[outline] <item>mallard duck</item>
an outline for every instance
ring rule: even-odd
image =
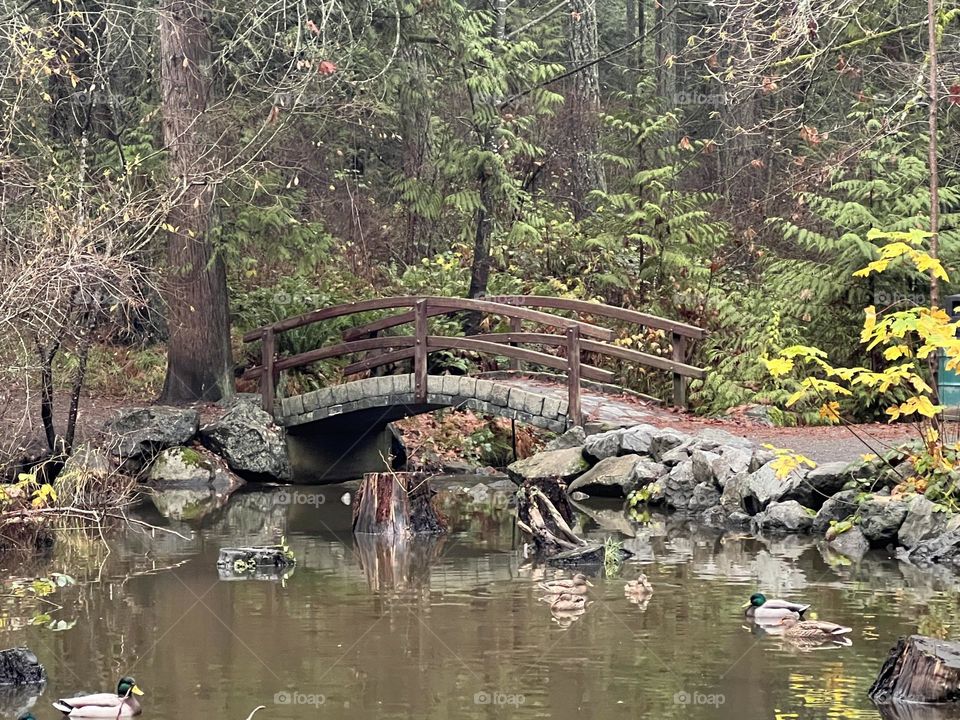
[[[801,621],[791,617],[785,617],[780,620],[779,624],[783,629],[782,633],[784,637],[808,640],[847,640],[843,636],[853,631],[852,629],[835,623],[824,621],[805,620]]]
[[[106,693],[99,693],[57,700],[52,705],[70,718],[108,718],[129,717],[141,714],[141,707],[136,697],[144,695],[132,677],[124,677],[119,680],[116,694]]]
[[[648,598],[653,592],[653,587],[644,573],[640,573],[637,579],[628,581],[625,585],[624,590],[625,596],[632,600],[642,600]]]
[[[803,614],[810,606],[809,604],[800,604],[780,599],[768,599],[761,593],[753,593],[745,607],[745,617],[760,622],[777,621],[783,618],[789,618],[798,619],[802,618]]]
[[[573,612],[585,609],[587,601],[586,597],[582,595],[576,595],[568,593],[564,593],[557,596],[550,605],[551,612]]]
[[[550,593],[555,594],[566,594],[585,595],[588,591],[588,587],[593,587],[593,585],[583,573],[577,573],[570,579],[562,579],[538,583],[540,587]]]

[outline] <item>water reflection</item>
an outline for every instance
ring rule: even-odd
[[[40,705],[57,696],[110,686],[121,673],[134,673],[147,691],[145,717],[170,720],[199,715],[243,720],[256,705],[267,705],[256,717],[295,718],[322,714],[326,718],[489,718],[495,715],[616,718],[880,718],[865,693],[896,637],[924,627],[947,636],[960,620],[957,579],[948,573],[924,573],[882,553],[870,553],[858,563],[836,564],[813,542],[800,538],[765,539],[708,532],[677,518],[653,516],[643,524],[628,522],[614,503],[589,504],[580,517],[580,531],[598,541],[616,532],[636,557],[615,577],[592,576],[588,606],[568,610],[542,603],[539,582],[571,575],[525,564],[511,518],[509,486],[487,494],[464,482],[447,484],[437,499],[451,522],[450,536],[389,544],[351,536],[349,508],[337,501],[350,487],[301,488],[295,503],[279,490],[245,491],[201,518],[188,521],[166,519],[149,507],[139,517],[177,533],[115,528],[107,532],[107,544],[96,534],[67,536],[45,558],[4,559],[7,576],[67,572],[79,582],[56,596],[62,617],[78,622],[61,633],[27,623],[36,609],[7,605],[8,622],[0,627],[3,646],[28,645],[47,664],[50,680]],[[820,617],[855,627],[853,647],[807,648],[744,627],[741,605],[754,590],[810,602]],[[298,557],[295,573],[282,582],[221,581],[215,566],[220,546],[273,544],[283,534]],[[624,583],[642,572],[649,576],[655,594],[634,605],[624,594]],[[893,715],[884,709],[884,717],[927,720],[924,714]]]

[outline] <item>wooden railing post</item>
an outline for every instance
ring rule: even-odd
[[[581,374],[580,359],[580,326],[572,326],[566,330],[567,337],[568,387],[568,423],[572,426],[582,426],[581,399],[580,395],[581,385],[580,378]]]
[[[417,300],[414,306],[415,324],[414,358],[415,400],[419,403],[425,403],[427,399],[427,340],[428,304],[427,299]]]
[[[512,317],[510,319],[510,326],[511,332],[517,333],[522,332],[522,318]],[[519,371],[521,368],[521,362],[519,358],[511,358],[509,368],[513,371]],[[515,347],[518,344],[511,342],[510,345]]]
[[[264,332],[261,341],[261,361],[262,371],[260,379],[260,384],[262,399],[262,409],[273,417],[274,412],[275,392],[275,371],[274,367],[275,351],[275,332],[268,327]]]
[[[673,405],[678,408],[682,409],[686,409],[687,405],[687,381],[685,377],[674,371],[672,375],[673,377]],[[686,347],[686,337],[678,333],[674,332],[672,335],[672,360],[676,362],[685,363]]]

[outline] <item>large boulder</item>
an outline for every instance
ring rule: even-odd
[[[844,485],[855,476],[849,463],[841,461],[822,464],[806,473],[803,482],[799,484],[794,493],[794,498],[803,504],[818,511],[827,499],[843,489]]]
[[[897,536],[899,544],[909,549],[917,546],[922,542],[942,534],[946,531],[956,529],[960,521],[960,517],[949,512],[946,508],[931,501],[923,495],[916,495],[907,504],[907,513],[903,523],[900,527]]]
[[[175,447],[162,451],[147,470],[146,482],[152,489],[151,498],[158,511],[166,517],[179,520],[199,519],[213,510],[223,506],[234,492],[244,485],[244,481],[226,467],[223,460],[206,451],[185,447]]]
[[[612,456],[601,460],[592,468],[572,481],[568,487],[568,491],[580,490],[589,494],[616,497],[625,497],[636,488],[636,477],[634,473],[634,468],[641,459],[638,455]]]
[[[619,429],[588,436],[584,442],[582,451],[585,456],[595,462],[611,457],[614,457],[620,454],[621,444],[621,439],[624,431]]]
[[[813,521],[812,532],[819,534],[825,534],[832,524],[843,520],[855,514],[857,509],[857,492],[853,490],[844,490],[834,495],[824,502]]]
[[[734,446],[719,448],[720,456],[711,462],[713,474],[722,489],[729,478],[748,474],[753,455],[753,450]]]
[[[586,442],[587,436],[582,426],[575,426],[548,442],[544,449],[548,451],[555,450],[567,449],[575,447],[583,447]]]
[[[767,463],[748,475],[741,475],[730,478],[725,481],[721,504],[730,512],[739,510],[753,516],[763,511],[770,503],[779,501],[789,494],[800,480],[794,473],[786,478],[779,478],[771,463]]]
[[[673,467],[668,475],[659,482],[663,489],[664,498],[667,505],[679,510],[687,510],[697,483],[693,471],[693,464],[691,460],[687,460]]]
[[[909,552],[908,557],[910,561],[920,565],[927,565],[933,563],[938,563],[951,566],[956,569],[960,567],[960,530],[951,530],[921,542]]]
[[[894,541],[901,526],[907,516],[907,504],[901,500],[886,496],[874,495],[861,503],[858,509],[860,520],[859,526],[868,542],[875,547],[882,546]]]
[[[829,541],[828,546],[833,550],[852,560],[859,561],[869,548],[869,544],[861,529],[857,526],[853,526],[845,531],[836,535],[833,539]]]
[[[537,481],[555,478],[565,482],[569,482],[589,469],[590,465],[584,457],[580,447],[543,452],[515,462],[507,467],[507,473],[513,481],[520,485],[525,481]]]
[[[114,495],[122,495],[124,491],[122,482],[111,488],[111,480],[115,478],[119,479],[119,473],[107,451],[85,443],[74,449],[55,481],[55,487],[62,501],[67,504],[81,507],[101,505],[113,499]],[[133,479],[127,478],[130,488],[134,483]]]
[[[283,431],[273,422],[273,418],[252,401],[238,401],[219,419],[201,428],[199,432],[203,445],[224,459],[233,471],[247,480],[260,481],[289,481],[291,473]]]
[[[760,513],[754,517],[755,526],[762,531],[766,531],[786,533],[800,533],[809,531],[813,522],[813,512],[793,499],[782,502],[772,502]]]
[[[714,463],[722,458],[716,453],[695,448],[691,454],[692,467],[694,475],[698,483],[706,483],[713,484],[716,479],[714,468]]]
[[[663,462],[663,457],[670,451],[684,445],[690,440],[689,436],[672,428],[662,428],[653,433],[649,453],[655,460]]]
[[[199,423],[199,413],[196,409],[165,406],[151,406],[151,407],[120,410],[104,427],[110,449],[121,460],[139,462],[152,459],[154,455],[167,448],[188,443],[197,434]]]
[[[621,431],[620,442],[621,452],[625,453],[646,454],[652,454],[653,439],[655,434],[659,431],[654,425],[641,424]]]
[[[720,498],[720,493],[712,482],[699,482],[694,488],[687,506],[687,510],[692,513],[696,513],[703,512],[719,504]],[[694,479],[696,479],[696,472],[694,468]]]
[[[696,433],[695,438],[697,447],[702,450],[713,451],[722,451],[727,448],[735,448],[744,449],[752,451],[754,447],[754,442],[746,438],[734,435],[726,431],[713,428],[707,428]]]

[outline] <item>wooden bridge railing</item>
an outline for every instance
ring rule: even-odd
[[[632,310],[579,300],[541,296],[496,296],[480,300],[432,296],[420,297],[407,296],[375,299],[329,307],[280,321],[244,334],[244,342],[261,342],[261,364],[245,372],[244,378],[259,378],[264,410],[273,414],[277,380],[281,371],[304,366],[325,359],[375,350],[384,351],[344,367],[345,376],[365,372],[387,364],[413,359],[416,401],[423,403],[427,400],[427,359],[430,352],[443,349],[467,350],[510,359],[512,369],[519,369],[521,361],[565,371],[568,385],[568,417],[573,424],[581,424],[580,392],[582,379],[611,383],[616,377],[611,371],[581,362],[581,352],[589,352],[673,373],[673,403],[685,407],[687,379],[705,377],[705,371],[685,363],[688,340],[704,338],[706,332],[700,328]],[[410,309],[344,332],[344,342],[283,358],[277,358],[276,335],[322,321],[359,313],[402,308]],[[614,331],[591,323],[533,309],[544,308],[571,312],[580,317],[601,317],[669,331],[672,339],[672,360],[612,344]],[[510,318],[511,331],[462,337],[429,335],[429,317],[465,311],[479,312]],[[381,331],[413,322],[413,335],[377,336]],[[523,321],[561,330],[563,334],[523,331]],[[566,349],[563,357],[519,347],[523,344]]]

